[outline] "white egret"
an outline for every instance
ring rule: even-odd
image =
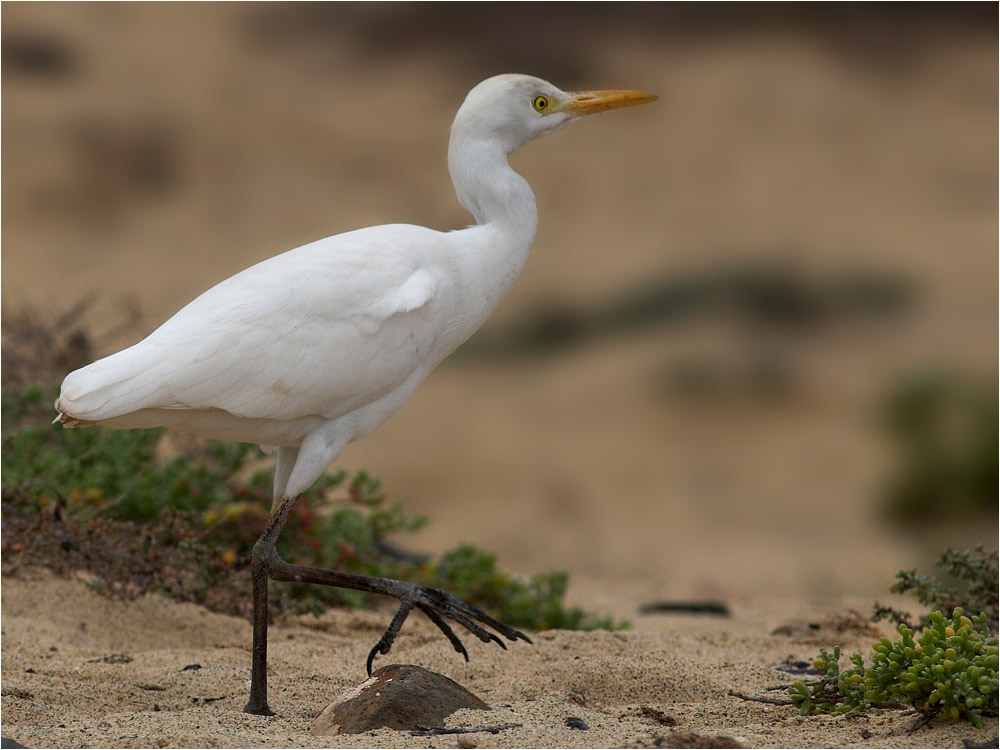
[[[489,628],[511,640],[528,637],[442,591],[409,583],[288,564],[275,553],[275,541],[295,500],[326,471],[348,443],[366,437],[396,412],[432,369],[479,328],[511,288],[526,262],[537,226],[536,204],[529,184],[508,165],[507,156],[527,142],[586,115],[650,102],[657,97],[640,91],[566,92],[536,77],[502,74],[478,84],[467,96],[452,125],[447,164],[460,202],[474,216],[476,224],[450,233],[404,224],[370,227],[320,240],[265,260],[224,281],[198,297],[137,344],[67,375],[55,406],[66,427],[142,428],[164,426],[212,438],[256,443],[277,448],[272,514],[252,553],[253,647],[250,697],[244,711],[270,715],[267,696],[268,579],[323,584],[389,595],[401,602],[397,613],[367,659],[368,674],[376,654],[387,654],[410,610],[421,609],[468,660],[467,651],[444,618],[451,619],[485,642],[503,643]]]

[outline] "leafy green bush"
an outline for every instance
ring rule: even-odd
[[[795,330],[818,323],[853,324],[882,319],[902,312],[912,301],[913,293],[906,281],[898,277],[860,269],[830,278],[809,277],[786,265],[767,262],[760,264],[707,268],[695,273],[646,278],[604,300],[582,306],[546,303],[506,326],[496,324],[485,327],[459,348],[452,363],[476,357],[531,357],[549,354],[563,348],[634,331],[684,324],[720,315],[777,332]]]
[[[616,621],[610,617],[597,618],[576,607],[567,609],[562,606],[568,582],[568,575],[561,571],[535,575],[526,580],[499,571],[495,566],[496,556],[470,545],[461,545],[445,554],[438,563],[427,570],[430,585],[447,590],[460,598],[499,614],[499,619],[515,627],[529,627],[535,629],[569,629],[582,630],[605,629],[613,630],[628,627],[628,622]]]
[[[252,460],[263,455],[258,447],[244,444],[217,442],[198,445],[201,450],[162,461],[155,456],[163,435],[163,429],[133,430],[67,429],[50,425],[56,390],[35,385],[23,392],[2,394],[3,435],[1,460],[5,492],[19,492],[27,502],[45,505],[57,499],[73,511],[124,520],[147,521],[157,516],[163,508],[204,511],[213,506],[219,507],[251,493],[245,486],[233,483],[230,479]],[[262,474],[251,482],[260,491],[265,480]]]
[[[938,523],[942,520],[987,513],[996,514],[998,471],[997,389],[994,382],[978,382],[950,373],[927,373],[906,378],[899,383],[886,398],[881,410],[882,426],[894,448],[897,468],[885,490],[887,511],[894,519],[913,525]]]
[[[243,444],[192,440],[180,456],[158,458],[163,430],[66,429],[50,424],[56,390],[34,385],[22,392],[2,394],[3,557],[6,565],[15,559],[61,568],[86,567],[99,577],[101,590],[131,596],[156,591],[234,614],[245,614],[249,601],[245,577],[231,575],[248,567],[253,545],[265,524],[271,508],[271,472],[254,466],[264,458],[259,448]],[[393,535],[412,533],[427,521],[407,516],[399,504],[386,503],[378,480],[361,471],[349,481],[344,471],[326,477],[301,497],[289,516],[278,543],[279,554],[296,562],[359,574],[402,579],[443,588],[515,626],[535,629],[621,627],[627,625],[593,617],[576,608],[564,608],[567,575],[550,572],[524,580],[497,570],[494,555],[462,545],[435,562],[396,552],[384,541]],[[369,601],[368,594],[330,587],[294,584],[272,587],[276,610],[317,612],[330,605],[363,605]],[[332,491],[346,490],[347,504],[334,508]]]
[[[842,672],[839,668],[841,653],[839,645],[830,653],[823,648],[813,666],[827,671],[821,679],[808,682],[796,681],[789,691],[790,698],[803,714],[863,712],[873,707],[894,707],[911,706],[928,717],[941,716],[952,720],[965,719],[977,727],[982,727],[984,716],[996,716],[998,709],[998,639],[990,635],[982,614],[969,619],[957,607],[949,620],[938,610],[929,614],[930,626],[914,641],[914,630],[901,623],[898,628],[901,639],[894,642],[883,636],[872,648],[871,665],[866,668],[863,657],[856,653],[849,657],[852,667]]]
[[[895,593],[913,593],[921,603],[935,610],[950,611],[957,607],[970,611],[984,613],[987,625],[993,633],[997,633],[998,617],[998,550],[988,551],[981,545],[970,551],[959,552],[948,548],[942,554],[936,565],[946,571],[947,579],[943,582],[932,576],[917,575],[916,569],[897,572],[898,581],[890,589]],[[921,630],[929,626],[930,620],[927,615],[921,615],[915,622],[909,613],[876,603],[873,620],[889,619],[913,629]]]

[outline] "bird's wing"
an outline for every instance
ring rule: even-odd
[[[91,420],[108,419],[142,409],[221,409],[241,417],[264,419],[293,419],[306,416],[335,418],[391,392],[420,367],[447,325],[447,310],[441,310],[440,290],[444,284],[440,249],[446,235],[410,225],[390,225],[352,232],[298,248],[253,266],[208,290],[135,346],[68,375],[57,408],[74,417]]]

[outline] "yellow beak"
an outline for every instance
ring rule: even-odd
[[[570,101],[561,108],[573,116],[584,116],[598,113],[614,109],[636,106],[655,101],[658,97],[653,94],[641,91],[623,90],[610,90],[606,91],[594,91],[572,92]]]

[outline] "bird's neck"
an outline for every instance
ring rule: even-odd
[[[449,169],[459,201],[474,217],[479,226],[489,225],[500,231],[508,241],[525,248],[525,253],[533,240],[537,224],[537,211],[533,193],[527,181],[510,167],[507,158],[509,153],[502,144],[494,140],[453,137],[449,149]]]

